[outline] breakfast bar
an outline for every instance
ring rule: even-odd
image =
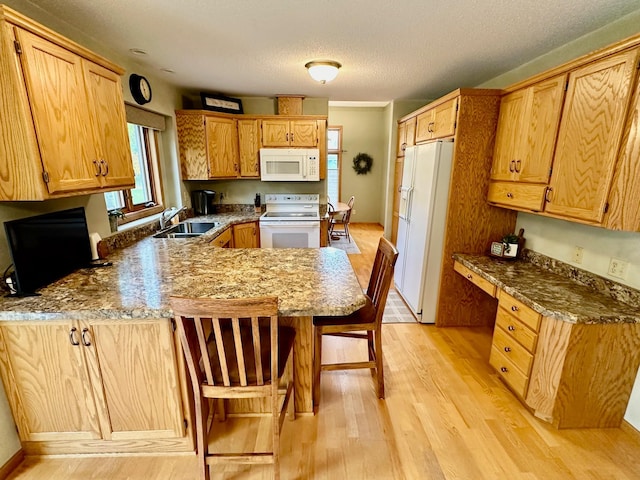
[[[180,347],[172,327],[172,314],[168,300],[171,295],[208,298],[278,297],[280,322],[296,328],[296,342],[294,346],[295,408],[298,413],[313,414],[312,390],[313,334],[312,315],[348,315],[365,304],[365,298],[346,254],[339,249],[224,249],[211,246],[209,236],[185,240],[146,238],[108,256],[112,266],[79,270],[40,290],[37,297],[0,298],[0,370],[17,421],[25,451],[33,453],[81,453],[124,451],[147,452],[192,450],[189,393]],[[76,388],[76,393],[65,393]]]

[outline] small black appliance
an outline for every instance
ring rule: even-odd
[[[192,195],[192,204],[194,211],[195,215],[206,215],[215,213],[214,208],[215,191],[207,190],[194,190],[191,195]]]

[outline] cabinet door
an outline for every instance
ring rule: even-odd
[[[524,116],[528,90],[525,89],[516,91],[504,96],[501,101],[496,137],[493,162],[491,173],[491,179],[496,180],[514,180],[515,171],[515,161],[517,154]]]
[[[96,159],[90,125],[91,120],[88,111],[88,101],[84,83],[82,59],[73,53],[21,29],[16,29],[17,37],[22,47],[22,66],[41,156],[47,187],[50,193],[59,193],[68,191],[96,189],[100,187],[100,170]]]
[[[417,143],[429,140],[432,138],[433,127],[434,123],[433,117],[434,113],[433,110],[429,110],[418,115],[416,119],[415,142]]]
[[[548,183],[550,175],[551,166],[563,102],[566,82],[566,75],[561,75],[528,88],[528,96],[522,124],[523,132],[512,132],[521,140],[515,158],[515,167],[517,180],[521,182],[536,183]]]
[[[407,124],[406,121],[398,123],[397,140],[397,148],[396,157],[400,157],[404,156],[406,147],[406,128]]]
[[[92,383],[96,388],[94,393],[100,408],[103,435],[105,439],[120,440],[136,440],[183,437],[184,433],[184,420],[177,374],[175,350],[171,325],[168,319],[130,321],[90,321],[90,334],[84,338],[91,344],[85,351],[92,378]]]
[[[195,115],[176,113],[176,125],[180,157],[182,180],[207,180],[209,177],[209,171],[207,157],[206,124],[204,115]]]
[[[404,140],[406,144],[406,147],[414,146],[416,141],[415,139],[416,133],[416,128],[417,118],[413,117],[406,121],[405,134]]]
[[[259,121],[254,119],[252,120],[238,120],[239,153],[240,163],[240,176],[245,177],[259,177],[259,151],[260,147],[259,128]]]
[[[239,224],[233,226],[234,248],[255,248],[259,247],[258,238],[258,226],[256,222],[251,222],[249,223]]]
[[[222,118],[207,117],[206,121],[207,153],[209,165],[209,178],[230,177],[236,177],[239,172],[237,161],[238,157],[238,141],[236,121],[232,119]]]
[[[610,186],[621,137],[639,50],[635,49],[603,59],[578,69],[570,73],[566,102],[564,106],[553,167],[550,202],[545,208],[546,212],[597,223],[601,222]]]
[[[290,146],[295,147],[316,147],[318,144],[318,128],[316,120],[294,120],[290,122],[290,132],[289,134]]]
[[[434,139],[452,136],[455,134],[455,130],[457,115],[457,103],[458,99],[454,98],[437,106],[433,109],[433,115],[432,120],[433,124],[431,128],[431,138]]]
[[[10,404],[23,442],[100,439],[101,434],[89,376],[84,360],[79,327],[70,321],[23,322],[0,323],[0,356],[2,375]]]
[[[91,62],[83,60],[84,73],[89,97],[94,139],[97,150],[96,158],[100,165],[100,170],[103,186],[110,187],[133,187],[135,183],[126,122],[120,77],[113,72]]]
[[[262,147],[288,147],[290,143],[289,140],[289,120],[278,120],[266,119],[262,121]]]

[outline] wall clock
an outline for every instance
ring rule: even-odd
[[[129,84],[131,93],[133,98],[138,104],[143,105],[150,102],[152,97],[152,92],[151,87],[149,81],[145,77],[135,74],[131,74],[129,80]]]

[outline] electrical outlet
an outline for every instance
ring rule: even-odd
[[[581,264],[583,260],[583,247],[577,246],[576,245],[573,252],[572,261],[577,264]]]
[[[356,210],[354,209],[352,209],[352,214],[355,215],[356,215]]]
[[[628,266],[628,262],[615,258],[611,258],[610,265],[609,264],[608,274],[614,277],[616,277],[621,279],[625,279],[626,277]]]

